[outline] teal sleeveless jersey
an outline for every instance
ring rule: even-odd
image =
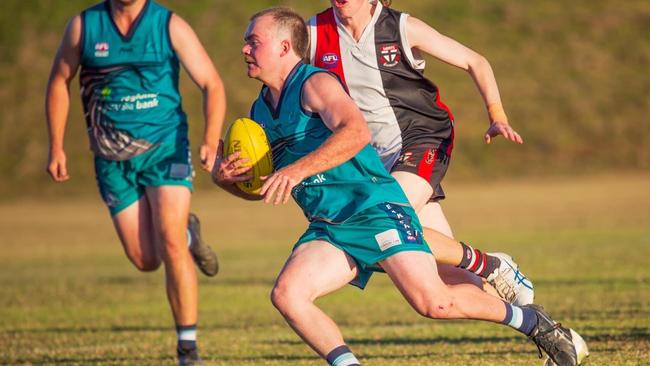
[[[398,183],[389,175],[376,152],[370,145],[366,146],[350,160],[338,166],[304,180],[292,190],[292,195],[310,221],[316,220],[334,223],[340,223],[357,213],[381,203],[388,202],[404,205],[409,203]],[[294,69],[285,82],[277,109],[274,111],[264,98],[269,89],[265,86],[251,108],[251,118],[259,123],[264,128],[272,148],[274,166],[276,170],[293,163],[318,148],[332,133],[317,114],[311,113],[302,108],[301,100],[302,86],[309,77],[316,73],[327,71],[300,63]]]
[[[148,0],[128,33],[124,35],[120,33],[110,13],[110,2],[106,1],[83,11],[81,15],[82,23],[81,51],[80,58],[81,71],[80,75],[81,93],[92,150],[97,156],[112,160],[126,160],[147,151],[159,142],[176,138],[185,138],[187,134],[186,116],[181,107],[181,99],[178,89],[179,61],[172,47],[169,32],[170,11],[152,1]]]

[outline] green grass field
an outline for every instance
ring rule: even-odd
[[[558,319],[582,332],[591,349],[590,365],[650,365],[650,175],[630,174],[626,175],[447,184],[446,211],[458,237],[489,250],[499,249],[512,253],[536,286],[536,298]],[[162,272],[141,274],[131,267],[122,253],[104,207],[96,197],[44,201],[26,200],[0,203],[0,365],[173,365],[175,340],[172,321],[165,298]],[[203,218],[204,236],[219,249],[223,272],[214,279],[201,278],[200,343],[208,365],[324,365],[292,332],[271,305],[267,296],[276,275],[305,222],[295,206],[276,207],[240,201],[216,191],[195,193],[193,208]],[[365,365],[466,365],[538,365],[535,346],[510,329],[486,323],[459,321],[429,321],[414,314],[384,275],[377,275],[364,292],[348,287],[319,302],[340,325],[348,341]]]

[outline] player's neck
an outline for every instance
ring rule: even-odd
[[[341,17],[337,15],[339,22],[343,25],[356,41],[359,41],[365,29],[371,21],[375,11],[376,11],[377,7],[375,3],[365,3],[356,13],[351,16],[347,17]]]
[[[291,76],[292,72],[296,66],[301,60],[297,57],[292,57],[291,60],[283,63],[279,72],[275,74],[278,76],[270,80],[264,82],[269,89],[270,95],[270,101],[274,108],[278,106],[283,89],[286,83]]]
[[[130,3],[114,0],[110,0],[111,15],[115,23],[123,34],[127,34],[133,24],[142,11],[147,1],[148,0],[136,0]]]

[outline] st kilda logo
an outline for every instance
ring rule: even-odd
[[[392,67],[396,65],[400,62],[401,58],[401,54],[397,43],[391,43],[393,44],[378,45],[379,55],[379,62],[381,66],[388,67]]]

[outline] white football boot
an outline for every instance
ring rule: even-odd
[[[499,267],[489,274],[486,279],[488,283],[492,285],[503,300],[516,306],[520,306],[532,304],[534,299],[533,283],[525,277],[519,270],[517,264],[513,261],[512,257],[504,253],[486,253],[489,255],[499,258],[501,263]]]

